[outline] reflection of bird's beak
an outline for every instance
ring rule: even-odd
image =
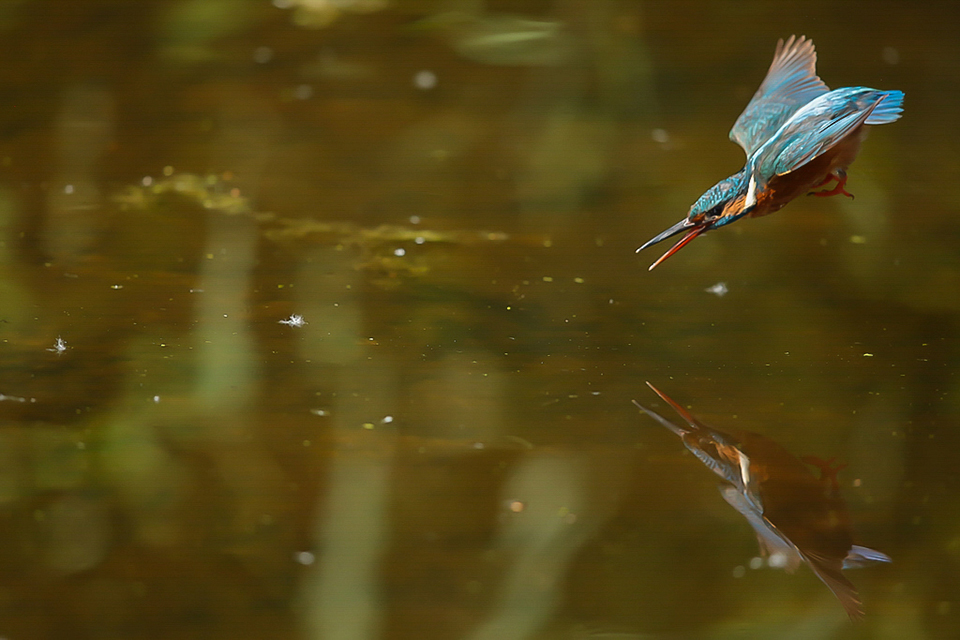
[[[689,427],[679,426],[667,420],[658,414],[642,406],[635,399],[632,403],[645,413],[674,433],[682,438],[691,433],[710,430],[706,426],[675,401],[647,381],[646,384],[652,390],[664,401],[676,411],[687,423]]]
[[[664,401],[669,405],[690,425],[690,429],[683,429],[681,430],[688,433],[696,430],[703,429],[705,425],[699,422],[697,419],[678,403],[658,389],[647,380],[646,385],[653,391]]]
[[[653,238],[637,249],[637,253],[648,247],[680,233],[686,232],[684,236],[670,249],[651,265],[648,270],[652,270],[662,262],[675,253],[695,238],[707,230],[707,225],[703,222],[700,223],[692,222],[688,219],[684,219]]]
[[[656,413],[639,404],[636,400],[632,400],[633,404],[640,410],[678,436],[682,438],[692,430],[690,430],[672,423]]]

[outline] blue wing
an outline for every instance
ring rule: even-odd
[[[796,170],[831,149],[863,124],[883,124],[892,122],[901,116],[903,95],[900,91],[882,91],[861,87],[850,87],[836,90],[823,95],[801,108],[784,124],[780,131],[764,145],[751,160],[755,173],[765,176],[779,176]]]
[[[791,36],[786,42],[778,41],[775,55],[764,81],[730,131],[730,138],[744,149],[748,158],[780,129],[782,125],[801,107],[830,90],[816,74],[816,53],[812,42],[804,37]]]
[[[872,125],[889,124],[899,119],[903,110],[903,102],[904,94],[900,91],[895,90],[884,92],[886,94],[872,111],[865,124]]]

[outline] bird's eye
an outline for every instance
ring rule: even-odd
[[[712,459],[717,460],[721,460],[721,455],[719,450],[715,443],[711,441],[705,441],[703,445],[704,450]]]
[[[722,217],[723,205],[719,205],[706,212],[705,217],[708,222],[714,221]]]

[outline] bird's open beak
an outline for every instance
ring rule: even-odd
[[[684,236],[670,249],[651,265],[648,270],[652,270],[662,262],[675,253],[695,238],[707,230],[708,226],[704,223],[700,223],[692,222],[688,219],[684,219],[653,238],[637,249],[638,253],[650,246],[660,242],[672,236],[685,232]]]

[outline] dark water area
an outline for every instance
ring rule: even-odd
[[[417,638],[960,638],[960,188],[960,11],[948,2],[651,2],[572,0],[4,0],[0,13],[0,638]],[[649,273],[662,245],[636,255],[636,247],[682,218],[704,190],[742,166],[743,154],[726,134],[765,76],[778,38],[804,33],[817,45],[819,74],[831,88],[861,85],[905,92],[903,119],[871,130],[846,186],[857,198],[798,198],[781,212],[708,233]],[[795,455],[834,459],[856,542],[889,554],[894,562],[846,572],[861,594],[866,619],[855,623],[807,566],[792,574],[764,565],[752,526],[719,496],[716,477],[670,433],[631,404],[633,399],[670,420],[678,419],[647,380],[716,429],[759,433]]]

